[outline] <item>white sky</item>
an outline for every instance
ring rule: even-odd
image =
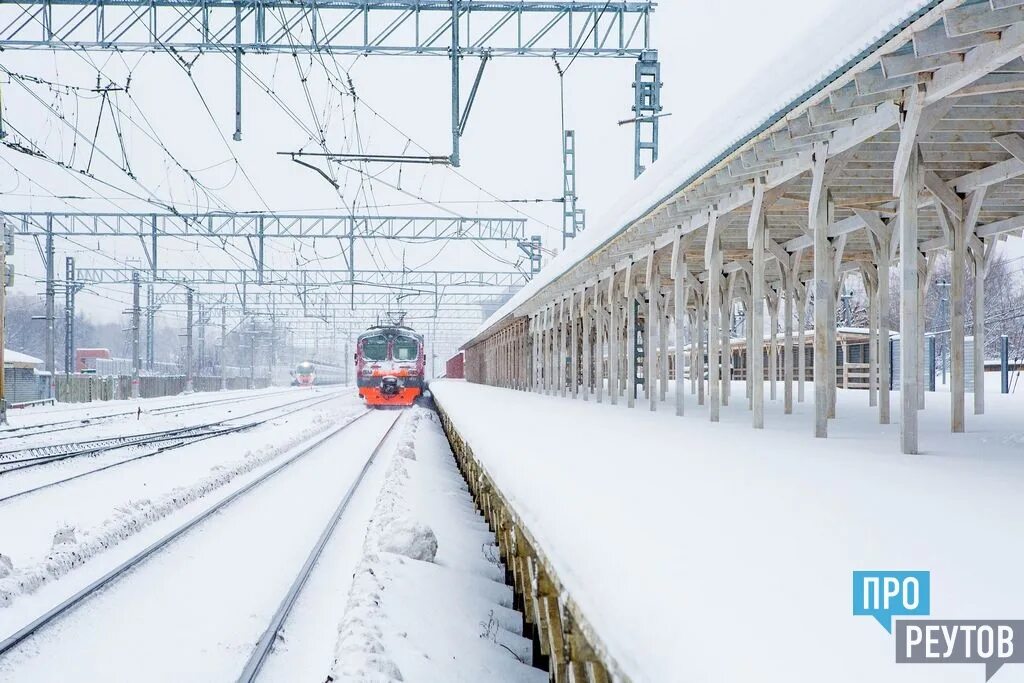
[[[300,149],[317,150],[297,123],[251,81],[245,81],[242,143],[230,142],[234,110],[233,65],[222,55],[205,55],[192,70],[209,112],[184,72],[167,54],[121,55],[97,53],[90,56],[106,75],[123,84],[131,68],[131,102],[121,93],[116,101],[140,123],[139,109],[177,159],[234,210],[344,211],[334,190],[316,174],[275,153]],[[719,3],[671,1],[661,3],[654,16],[652,44],[660,50],[664,86],[661,142],[662,152],[685,140],[688,130],[719,111],[718,105],[786,54],[789,47],[843,3],[819,0],[738,1]],[[549,58],[502,58],[488,64],[462,145],[462,175],[500,198],[553,198],[561,195],[561,144],[557,72]],[[588,59],[580,56],[566,75],[566,126],[577,130],[579,204],[593,217],[610,207],[632,180],[633,128],[615,123],[631,116],[633,60]],[[363,101],[432,154],[449,154],[449,62],[441,57],[338,57]],[[531,216],[527,234],[541,234],[547,247],[560,247],[561,205],[550,203],[502,206],[448,168],[405,165],[400,183],[408,192],[466,215],[508,216],[518,209]],[[154,210],[113,190],[103,190],[108,202],[51,199],[27,178],[57,194],[95,196],[97,192],[50,164],[2,148],[0,152],[0,191],[10,209],[95,209]],[[92,163],[98,174],[138,193],[149,191],[186,209],[196,200],[191,184],[137,127],[123,126],[131,167],[146,189],[100,158]],[[3,82],[3,119],[52,154],[68,160],[74,136],[16,84]],[[301,72],[309,72],[310,97],[332,150],[353,149],[352,103],[324,84],[322,65],[299,58]],[[90,87],[95,86],[96,70],[79,54],[6,51],[0,64],[15,72]],[[292,56],[251,56],[246,62],[308,126],[314,125]],[[377,182],[361,185],[352,173],[342,180],[345,201],[368,213],[438,213],[437,209]],[[406,265],[426,264],[437,269],[471,267],[507,269],[466,245],[406,247]],[[231,267],[232,259],[216,245],[194,246],[166,239],[160,250],[162,267]],[[407,141],[362,105],[357,120],[365,152],[401,153]],[[80,265],[106,266],[143,255],[129,240],[111,240],[99,245],[107,257],[98,257],[79,246],[57,243],[59,271],[65,254],[75,255]],[[96,100],[77,99],[36,85],[35,92],[75,120],[88,139],[96,125]],[[307,246],[297,255],[292,244],[278,242],[271,251],[273,264],[289,268],[318,257],[326,267],[341,267],[336,244]],[[114,287],[79,300],[99,317],[119,317],[129,298],[128,287]],[[44,271],[34,249],[26,242],[15,259],[19,272],[38,277]],[[121,152],[107,113],[99,135],[100,147],[114,157]],[[377,260],[401,264],[404,245],[379,242]],[[476,68],[476,59],[463,61],[463,96],[468,93]],[[88,156],[88,145],[79,140],[75,164],[80,167]],[[28,276],[19,280],[17,290],[41,291]],[[376,169],[388,183],[399,182],[396,169]],[[237,170],[230,154],[237,157],[256,189]],[[373,267],[368,254],[356,255],[363,267]],[[515,248],[500,251],[514,260]]]

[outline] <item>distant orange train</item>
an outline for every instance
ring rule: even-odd
[[[418,334],[411,328],[403,326],[374,326],[357,338],[355,360],[358,394],[370,406],[410,406],[422,395],[425,385],[425,358],[423,336]]]

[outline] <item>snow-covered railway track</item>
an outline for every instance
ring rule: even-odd
[[[114,412],[38,424],[7,427],[0,429],[0,443],[11,442],[21,439],[73,430],[107,423],[117,419],[137,415],[139,411],[138,407],[131,410]],[[169,405],[150,408],[143,412],[147,415],[159,415],[196,410],[212,407],[259,400],[290,393],[295,393],[296,389],[286,389],[281,391],[267,392],[256,392],[246,395]],[[64,410],[50,412],[71,412],[82,408],[81,407]]]
[[[248,430],[337,398],[337,392],[330,392],[326,395],[316,395],[284,405],[276,405],[212,422],[126,436],[50,445],[18,451],[0,452],[0,476],[11,473],[77,458],[107,454],[120,449],[135,449],[150,446],[154,448],[96,467],[41,483],[35,483],[25,488],[0,495],[1,503],[94,474],[213,438]],[[255,420],[250,418],[267,413],[273,414]],[[14,453],[24,456],[15,459]]]
[[[102,679],[143,677],[152,680],[251,678],[255,677],[354,492],[401,416],[368,410],[300,447],[283,461],[195,515],[0,641],[0,680],[62,676],[62,661],[83,678]],[[267,601],[283,595],[279,603]]]

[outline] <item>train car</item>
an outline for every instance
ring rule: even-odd
[[[304,361],[298,364],[293,374],[293,386],[312,386],[316,381],[316,373],[314,364],[308,361]]]
[[[425,386],[424,370],[425,360],[423,337],[411,328],[400,325],[380,325],[371,328],[357,338],[355,360],[358,394],[369,406],[410,406],[423,394]]]

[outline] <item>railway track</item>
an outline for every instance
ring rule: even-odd
[[[20,451],[0,452],[0,477],[7,474],[71,459],[106,454],[119,449],[157,446],[140,454],[131,456],[82,472],[0,496],[1,503],[94,474],[206,440],[251,429],[283,417],[337,398],[337,392],[331,392],[326,396],[318,395],[284,405],[275,405],[245,414],[203,424],[120,437],[53,445]],[[268,417],[235,424],[230,424],[272,411],[282,411]],[[2,459],[15,453],[28,453],[23,457]]]
[[[51,434],[106,423],[120,418],[137,415],[139,408],[131,410],[107,413],[91,417],[61,420],[49,423],[0,428],[0,443],[36,436]],[[218,399],[163,406],[143,411],[144,415],[162,415],[171,413],[195,410],[213,406],[218,406],[262,399],[295,392],[294,388],[277,391]]]
[[[232,493],[192,517],[83,588],[32,620],[0,642],[0,662],[23,642],[44,629],[57,625],[65,618],[77,612],[77,608],[115,584],[126,586],[120,580],[136,570],[141,571],[141,566],[179,540],[205,522],[216,516],[221,525],[220,532],[231,531],[231,523],[237,524],[239,519],[249,524],[259,524],[249,520],[244,509],[237,511],[233,520],[227,515],[229,510],[258,490],[267,490],[266,485],[287,469],[317,453],[333,439],[370,415],[384,416],[374,411],[365,411],[324,435],[315,438],[284,460]],[[379,453],[393,432],[401,417],[400,413],[388,423],[379,417],[374,418],[377,429],[386,424],[383,434],[375,443],[369,454],[351,464],[359,468],[354,477],[344,479],[348,484],[338,498],[331,514],[318,522],[319,526],[309,526],[321,530],[305,555],[305,560],[294,574],[281,600],[270,616],[264,629],[237,676],[239,681],[254,681],[269,656],[282,628],[287,621],[294,605],[344,514],[354,494]],[[319,469],[297,470],[294,478],[301,472],[304,477],[316,476],[316,481],[323,481],[324,463],[339,462],[320,459]],[[58,660],[32,652],[28,654],[26,661],[30,664],[47,665]],[[64,639],[64,630],[58,630],[57,637],[46,640],[46,646],[54,645],[58,647],[77,642]],[[90,628],[83,625],[91,618],[96,618],[103,611],[94,606],[77,624],[68,628]],[[190,564],[201,562],[203,558],[182,548],[179,554],[185,556]],[[172,564],[157,568],[177,574],[173,556],[166,559]],[[220,567],[220,572],[226,576],[240,576],[237,569]],[[233,655],[242,649],[237,646],[228,646],[217,642]],[[286,576],[287,562],[279,562],[279,574]],[[102,666],[109,666],[110,660],[100,655],[96,661],[102,662]],[[293,538],[300,529],[290,529],[285,533],[288,538]],[[196,540],[201,548],[204,537],[201,533]],[[205,538],[209,539],[214,528],[207,528]],[[107,608],[116,610],[121,608],[109,602]],[[256,505],[259,499],[254,499],[249,506]],[[187,606],[182,611],[193,614]],[[241,608],[244,613],[253,617],[245,608]],[[16,667],[7,670],[17,674]],[[215,540],[213,546],[222,545]],[[259,598],[259,590],[253,598]],[[237,657],[232,660],[237,665]],[[130,590],[127,599],[131,600]],[[159,577],[158,571],[153,577]]]

